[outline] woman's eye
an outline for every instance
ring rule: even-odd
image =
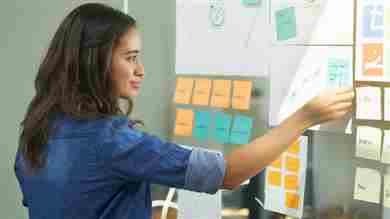
[[[127,58],[127,61],[132,62],[136,62],[137,60],[137,56],[131,56]]]

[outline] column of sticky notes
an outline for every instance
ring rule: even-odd
[[[266,168],[265,199],[265,208],[268,210],[301,218],[303,213],[303,207],[305,184],[307,161],[307,144],[308,140],[306,136],[302,136],[291,145],[286,152],[285,152],[270,165]]]
[[[174,102],[179,105],[186,105],[186,107],[176,107],[176,116],[174,132],[176,136],[191,137],[197,140],[204,141],[210,139],[222,144],[245,144],[250,142],[253,124],[253,120],[251,117],[237,113],[233,115],[222,110],[233,109],[238,111],[249,110],[250,104],[252,85],[252,81],[248,80],[236,80],[218,79],[183,77],[177,77],[176,86],[174,98]],[[189,105],[193,108],[188,108]]]

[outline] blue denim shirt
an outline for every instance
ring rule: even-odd
[[[150,183],[153,183],[205,193],[215,193],[221,186],[225,172],[225,162],[222,154],[205,150],[184,148],[173,143],[165,142],[154,136],[141,132],[129,127],[129,120],[125,117],[113,117],[89,121],[74,120],[69,117],[63,116],[54,123],[57,130],[50,138],[47,147],[47,164],[33,175],[26,174],[26,164],[21,153],[16,154],[15,171],[23,196],[23,203],[28,209],[30,219],[131,219],[149,219],[151,215]]]

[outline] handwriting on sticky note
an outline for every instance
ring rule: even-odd
[[[174,97],[174,102],[180,104],[189,104],[192,93],[193,86],[194,80],[191,78],[178,77],[177,80],[176,85],[176,89]]]
[[[296,175],[286,175],[285,178],[284,182],[285,184],[285,189],[292,190],[296,190],[296,192],[299,188],[299,177]]]
[[[211,121],[211,114],[209,111],[201,110],[197,110],[195,113],[195,123],[193,131],[193,137],[198,140],[206,140],[208,139],[209,129]]]
[[[381,177],[379,171],[373,169],[363,168],[357,167],[359,168],[356,168],[355,180],[354,199],[373,203],[379,203],[380,201],[381,181]]]
[[[350,86],[352,82],[352,80],[349,74],[349,61],[348,59],[340,58],[329,58],[328,61],[328,79],[327,83],[329,88],[345,87]]]
[[[213,83],[213,90],[211,100],[211,105],[212,107],[229,108],[230,106],[231,86],[231,81],[229,80],[214,80]]]
[[[294,209],[298,209],[299,207],[300,199],[299,195],[294,193],[286,192],[286,203],[285,203],[287,208]]]
[[[253,123],[253,119],[250,117],[245,116],[237,115],[234,119],[233,125],[230,136],[230,142],[233,144],[246,144],[250,142],[251,136],[252,127]]]
[[[375,160],[380,160],[380,156],[382,141],[382,133],[381,129],[373,127],[365,126],[358,126],[356,130],[356,139],[357,137],[356,146],[356,156],[358,157]]]
[[[381,100],[381,91],[380,87],[358,87],[360,88],[356,88],[356,118],[358,119],[373,120],[381,120],[382,116],[381,111],[382,113]]]
[[[240,110],[248,110],[250,106],[251,93],[252,87],[252,81],[233,81],[233,91],[232,104],[232,108]]]
[[[300,169],[300,161],[299,159],[294,157],[286,156],[286,168],[288,171],[298,173]]]
[[[217,141],[219,143],[224,144],[229,142],[229,136],[230,128],[232,121],[232,116],[226,113],[222,112],[217,112],[215,116],[215,128],[213,131],[213,139]]]
[[[177,109],[176,114],[176,123],[174,133],[178,136],[187,136],[187,137],[192,135],[192,127],[193,123],[194,113],[191,109]]]
[[[195,84],[194,92],[192,100],[192,104],[195,105],[202,106],[206,106],[209,104],[209,100],[210,96],[211,88],[212,81],[209,79],[196,79]]]
[[[277,39],[279,41],[284,41],[296,37],[297,33],[297,26],[296,21],[295,8],[294,7],[290,7],[288,8],[287,8],[276,11],[275,15],[276,19],[276,23]]]
[[[268,171],[268,177],[267,175],[268,184],[274,186],[281,187],[282,177],[282,176],[281,172],[277,171]]]

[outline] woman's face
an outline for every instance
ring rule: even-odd
[[[144,78],[144,67],[142,63],[140,58],[141,48],[141,42],[140,33],[134,28],[130,28],[128,32],[123,35],[118,41],[114,47],[113,51],[111,67],[112,74],[111,75],[111,80],[113,81],[115,92],[118,96],[123,98],[130,97],[135,97],[138,95],[141,84]]]

